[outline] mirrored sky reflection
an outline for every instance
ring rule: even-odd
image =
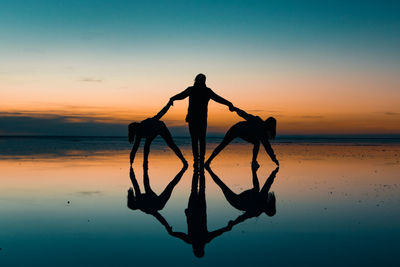
[[[400,217],[398,211],[400,199],[400,183],[398,175],[400,168],[400,145],[360,145],[298,144],[273,144],[281,165],[271,189],[276,195],[276,214],[271,217],[264,214],[238,224],[206,244],[204,257],[199,259],[195,257],[190,245],[168,234],[166,228],[150,214],[127,208],[127,191],[132,185],[129,177],[128,150],[104,150],[87,153],[75,150],[58,155],[46,153],[34,155],[20,155],[9,153],[0,157],[0,204],[0,264],[4,266],[9,264],[24,265],[28,264],[65,266],[90,264],[103,266],[110,265],[155,264],[194,265],[214,264],[301,265],[396,265],[398,259],[394,258],[400,233]],[[212,169],[225,184],[237,193],[252,187],[250,165],[251,147],[243,144],[233,144],[221,153],[212,164]],[[190,166],[173,190],[171,197],[160,213],[175,232],[187,232],[185,210],[188,206],[193,170]],[[207,218],[207,227],[210,232],[225,226],[242,214],[229,204],[209,174],[205,171]],[[149,176],[151,187],[158,195],[181,169],[180,161],[163,145],[159,145],[150,153]],[[262,186],[275,167],[264,154],[260,152],[258,176]],[[143,188],[141,161],[143,155],[139,153],[134,170],[140,187]],[[183,145],[183,154],[189,158],[191,153],[188,146]]]

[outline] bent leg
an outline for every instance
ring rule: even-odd
[[[153,142],[154,137],[152,138],[146,138],[145,144],[144,146],[144,150],[143,154],[144,152],[143,166],[146,167],[148,166],[148,158],[150,151],[150,147],[152,140]]]
[[[141,139],[140,137],[136,137],[136,139],[131,151],[130,156],[130,162],[131,166],[134,161],[136,153],[140,144]]]
[[[253,150],[252,161],[252,165],[253,165],[252,167],[258,168],[259,166],[258,161],[257,163],[257,158],[259,150],[260,144],[261,143],[257,142],[255,143],[254,144]]]
[[[143,183],[146,194],[155,194],[151,188],[149,178],[148,172],[148,168],[146,167],[144,167],[143,170]]]
[[[132,167],[130,169],[130,177],[133,187],[136,196],[140,196],[141,192],[137,181],[135,175],[135,174]]]
[[[220,179],[210,168],[207,168],[207,169],[215,183],[219,186],[223,193],[226,199],[232,206],[236,208],[238,200],[238,195],[235,193],[224,183]]]
[[[204,164],[206,148],[206,137],[207,125],[207,121],[205,121],[201,123],[199,129],[199,137],[200,155],[199,153],[200,160],[200,164],[202,165]]]
[[[187,162],[183,155],[181,151],[178,147],[174,142],[170,133],[166,126],[165,127],[161,132],[160,134],[167,144],[181,160],[184,164],[185,165],[187,165]]]
[[[189,131],[191,136],[192,148],[193,158],[194,164],[197,164],[199,159],[199,151],[198,146],[199,136],[197,127],[194,125],[193,124],[195,123],[189,122]]]
[[[183,175],[187,168],[184,167],[167,186],[164,190],[159,196],[158,198],[159,202],[159,210],[161,210],[165,205],[169,199],[171,195],[173,190],[178,183],[181,179]]]
[[[235,132],[234,128],[230,128],[232,129],[229,129],[224,138],[222,142],[217,146],[208,159],[206,163],[206,165],[209,165],[214,158],[230,143],[233,139],[237,137],[236,130]]]

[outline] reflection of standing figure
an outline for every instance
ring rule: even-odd
[[[233,108],[232,103],[219,96],[206,86],[206,76],[203,74],[198,74],[195,79],[194,86],[188,87],[187,89],[171,98],[169,103],[172,105],[175,100],[182,100],[189,96],[188,112],[186,118],[186,122],[188,122],[189,129],[192,141],[192,149],[195,166],[200,159],[200,163],[204,163],[205,151],[206,143],[205,139],[206,137],[207,121],[208,103],[210,99],[229,107],[232,112]],[[199,146],[200,148],[200,155],[199,152]]]
[[[164,122],[160,121],[161,117],[167,112],[171,105],[167,104],[157,115],[151,118],[146,119],[139,123],[135,122],[130,124],[128,128],[129,132],[129,141],[131,144],[135,140],[132,150],[130,154],[130,163],[132,164],[134,161],[136,153],[140,144],[141,138],[147,138],[144,147],[144,158],[143,165],[147,167],[148,161],[148,157],[150,150],[150,145],[154,138],[159,135],[165,140],[167,144],[175,153],[181,160],[186,167],[187,162],[179,149],[174,142],[170,133]]]
[[[148,173],[148,169],[146,168],[143,169],[143,181],[145,193],[141,193],[139,186],[137,181],[132,166],[130,169],[130,177],[133,187],[128,190],[128,197],[127,205],[130,209],[135,210],[139,209],[140,210],[155,217],[170,231],[170,228],[168,224],[158,211],[162,210],[171,196],[173,190],[177,184],[180,180],[185,171],[186,171],[187,167],[183,167],[180,171],[175,177],[166,187],[162,193],[158,195],[151,189],[150,184]]]
[[[233,140],[236,138],[240,138],[254,145],[253,150],[253,157],[252,162],[254,165],[258,165],[257,161],[257,157],[259,150],[260,142],[262,143],[266,151],[274,163],[275,162],[279,167],[279,163],[270,144],[268,140],[270,139],[274,139],[276,134],[276,120],[272,117],[270,117],[264,121],[260,117],[249,114],[244,111],[237,108],[234,108],[238,115],[247,120],[238,123],[232,126],[227,132],[221,144],[216,147],[207,161],[205,165],[209,165],[214,158]]]
[[[257,173],[258,166],[252,165],[253,184],[253,188],[245,191],[239,194],[234,193],[229,187],[224,184],[214,172],[208,167],[207,169],[215,183],[219,186],[228,202],[235,208],[242,211],[246,212],[234,221],[229,223],[231,225],[239,223],[245,220],[253,217],[257,217],[264,212],[269,216],[275,215],[276,211],[276,201],[274,193],[269,191],[274,181],[275,176],[279,170],[278,166],[270,175],[261,189],[260,188]]]
[[[192,246],[194,254],[198,257],[203,257],[205,252],[204,249],[206,244],[216,237],[230,230],[233,228],[229,225],[220,229],[210,232],[208,231],[207,224],[206,204],[205,193],[205,184],[204,169],[199,172],[196,167],[193,174],[192,188],[188,203],[188,208],[184,211],[187,219],[188,233],[178,232],[173,232],[171,227],[170,235],[181,239]],[[197,188],[199,183],[199,189]]]

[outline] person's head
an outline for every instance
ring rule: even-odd
[[[274,139],[276,135],[276,123],[277,123],[275,118],[271,117],[270,117],[266,119],[265,122],[267,133],[268,139]]]
[[[202,73],[198,74],[195,78],[194,85],[201,86],[205,86],[206,84],[206,76],[203,74]]]
[[[197,243],[197,242],[192,244],[193,252],[196,257],[201,258],[204,256],[205,252],[205,244],[203,243]]]
[[[130,124],[129,123],[128,130],[128,139],[130,143],[133,143],[136,132],[138,127],[140,123],[134,122]]]
[[[128,190],[127,201],[127,207],[132,210],[136,210],[138,209],[136,201],[136,197],[135,197],[133,192],[133,188],[131,188]]]
[[[264,212],[269,216],[274,216],[276,213],[276,200],[275,196],[273,192],[269,192],[267,198],[264,208]]]

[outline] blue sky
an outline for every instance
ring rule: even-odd
[[[67,105],[84,109],[93,108],[123,109],[137,115],[139,109],[155,113],[169,96],[190,85],[195,74],[202,71],[208,75],[211,86],[218,88],[218,92],[236,103],[254,110],[277,110],[281,116],[294,116],[293,106],[298,106],[302,116],[327,116],[335,110],[349,110],[357,105],[367,113],[351,115],[363,120],[376,113],[400,113],[395,100],[400,98],[398,91],[400,67],[400,1],[108,1],[36,1],[0,0],[0,96],[7,105],[0,112],[6,111],[32,113],[59,110],[60,116]],[[323,103],[328,98],[329,110],[318,112],[318,108],[306,110],[312,103]],[[339,94],[348,94],[352,107],[344,106]],[[300,101],[299,91],[316,99]],[[150,103],[153,95],[161,98],[148,107],[142,103]],[[276,95],[265,94],[274,87]],[[248,91],[247,95],[241,92],[245,86]],[[260,96],[252,99],[246,95]],[[132,119],[143,119],[142,115]]]

